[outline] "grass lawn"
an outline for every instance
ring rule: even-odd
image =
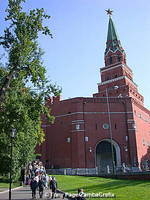
[[[7,189],[9,188],[9,183],[1,182],[0,183],[0,191],[3,191],[4,188]],[[18,187],[19,185],[19,183],[13,183],[12,186],[12,188]]]
[[[58,184],[59,189],[69,193],[77,193],[77,189],[79,188],[83,188],[85,193],[112,193],[116,195],[116,200],[146,200],[150,199],[150,181],[136,180],[126,180],[110,179],[97,177],[93,177],[73,176],[58,175],[54,176],[56,177]],[[103,200],[110,199],[114,199],[112,198],[99,198]],[[92,199],[90,200],[94,199],[96,198],[90,198]]]
[[[8,177],[2,176],[0,176],[0,191],[2,191],[2,188],[8,189],[9,187],[9,181]],[[20,182],[19,181],[17,182],[13,182],[12,184],[12,188],[14,188],[20,186]]]
[[[7,183],[0,183],[0,188],[8,188],[9,186],[9,184]]]

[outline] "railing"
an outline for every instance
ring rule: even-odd
[[[69,168],[53,169],[48,169],[46,170],[48,174],[55,175],[53,174],[58,175],[75,175],[92,176],[101,176],[106,175],[104,176],[117,175],[123,175],[140,174],[149,174],[150,176],[150,170],[145,171],[141,171],[136,167],[128,168],[124,168],[124,169],[121,167],[115,169],[115,173],[113,175],[111,167],[109,170],[96,168],[73,168],[75,169]]]

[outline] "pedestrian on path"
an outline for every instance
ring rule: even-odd
[[[22,187],[25,182],[25,168],[23,168],[25,167],[21,168],[20,179],[20,184]]]
[[[42,198],[43,197],[43,193],[45,185],[44,180],[42,176],[41,177],[40,175],[38,184],[39,190],[39,197]]]
[[[50,182],[50,188],[52,191],[52,199],[53,199],[56,193],[57,187],[57,182],[55,178],[56,177],[52,177],[52,180]]]
[[[38,185],[37,178],[35,177],[36,178],[32,178],[31,181],[30,185],[32,192],[32,198],[35,199],[36,199],[36,192]]]
[[[51,177],[47,174],[45,174],[45,185],[46,189],[48,189],[51,179]]]

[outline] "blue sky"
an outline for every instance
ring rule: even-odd
[[[146,107],[150,108],[150,86],[149,82],[150,72],[150,4],[148,0],[136,0],[132,1],[128,0],[124,1],[116,0],[104,0],[106,1],[98,0],[27,0],[25,6],[26,10],[37,7],[39,8],[43,7],[50,16],[51,14],[51,18],[47,23],[53,33],[54,39],[42,37],[39,41],[45,52],[43,59],[45,65],[47,69],[47,75],[55,84],[55,82],[62,87],[62,95],[63,99],[67,98],[83,96],[92,96],[92,94],[97,92],[97,84],[101,81],[100,79],[99,68],[104,66],[104,52],[107,35],[108,21],[108,17],[105,12],[106,9],[110,8],[114,10],[113,16],[113,20],[123,47],[125,49],[127,56],[127,65],[133,70],[134,76],[134,80],[138,85],[139,91],[145,98],[145,103]],[[4,12],[7,4],[7,0],[0,0],[0,32],[1,34],[4,27]]]

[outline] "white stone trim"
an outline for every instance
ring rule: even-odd
[[[119,77],[112,79],[99,83],[98,82],[98,86],[107,84],[108,83],[114,82],[118,80],[124,79],[126,76],[123,76]]]
[[[70,132],[82,132],[86,130],[84,130],[73,130]]]
[[[127,123],[135,123],[135,120],[133,119],[129,119],[128,118]]]
[[[73,119],[72,124],[83,124],[84,122],[84,120],[74,120]]]
[[[137,87],[137,84],[132,81],[126,76],[122,76],[120,77],[119,77],[109,80],[102,82],[97,84],[98,86],[107,84],[113,82],[120,80],[125,78],[126,79]]]
[[[114,51],[109,48],[106,54],[105,55],[105,56],[110,52],[114,53],[118,51],[122,53],[124,53],[117,47],[115,51]]]
[[[108,114],[108,112],[74,112],[75,113],[65,114],[55,116],[55,118],[61,117],[72,116],[70,115],[81,114]],[[126,113],[131,114],[134,112],[129,111],[127,112],[109,112],[111,114],[121,114]]]
[[[135,119],[129,119],[126,121],[131,122],[135,121],[133,120]]]
[[[121,64],[118,65],[113,67],[108,68],[106,67],[100,68],[100,72],[102,72],[103,74],[103,72],[111,70],[119,67],[123,67],[123,65]]]
[[[130,74],[131,72],[133,76],[133,73],[131,69],[126,65],[122,64],[117,65],[112,67],[111,66],[107,68],[107,67],[100,68],[100,72],[102,73],[119,67],[125,68]]]

